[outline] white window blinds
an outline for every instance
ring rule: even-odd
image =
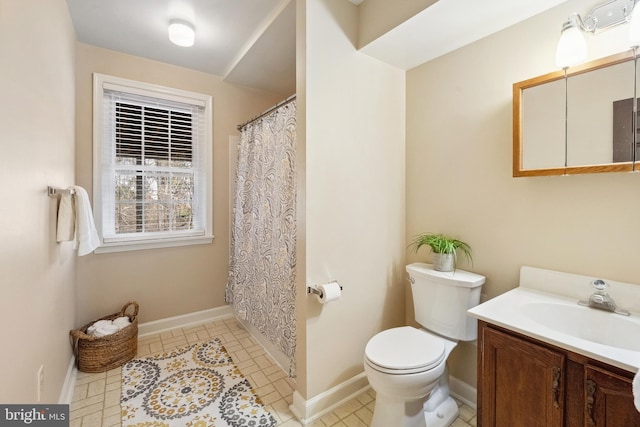
[[[103,92],[102,181],[102,233],[104,243],[123,240],[152,239],[204,235],[206,223],[204,206],[206,181],[206,164],[202,148],[205,141],[205,129],[204,106],[197,102],[184,102],[176,97],[161,97],[147,96],[137,91],[126,91],[105,88]]]

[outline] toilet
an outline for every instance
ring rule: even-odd
[[[466,310],[479,304],[481,288],[485,281],[483,276],[457,269],[453,272],[437,272],[430,264],[414,263],[405,267],[411,284],[416,322],[421,325],[421,329],[405,326],[382,331],[371,338],[365,348],[364,369],[371,386],[376,392],[376,400],[371,427],[448,427],[458,415],[457,403],[449,396],[448,373],[445,362],[459,340],[469,341],[477,339],[477,324],[475,319],[466,316]]]

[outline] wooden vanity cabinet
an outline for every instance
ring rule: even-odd
[[[480,374],[478,389],[479,396],[478,419],[482,426],[562,427],[564,411],[564,383],[560,380],[564,370],[565,358],[563,354],[488,327],[481,329],[479,348],[484,357],[479,356]]]
[[[504,329],[479,320],[478,339],[478,426],[491,427],[640,427],[640,414],[633,405],[632,384],[633,374],[583,356]]]
[[[640,413],[636,410],[632,393],[632,378],[628,378],[599,367],[587,365],[585,369],[585,395],[586,409],[585,414],[587,426],[608,427],[640,426]]]

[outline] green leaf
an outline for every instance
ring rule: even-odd
[[[454,258],[454,267],[457,263],[457,254],[458,250],[462,252],[468,261],[472,263],[471,247],[467,243],[455,238],[439,233],[432,233],[424,233],[414,236],[410,244],[416,253],[423,246],[429,246],[432,252],[444,254],[453,254]]]

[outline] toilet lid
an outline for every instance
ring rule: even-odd
[[[374,364],[385,369],[408,371],[423,371],[428,370],[437,365],[444,359],[445,351],[444,341],[440,338],[410,326],[404,326],[383,331],[371,338],[365,348],[365,357]]]

